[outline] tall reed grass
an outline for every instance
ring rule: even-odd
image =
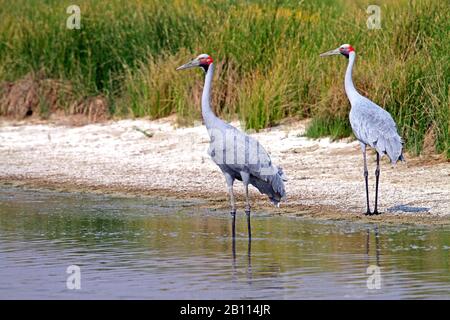
[[[185,0],[151,1],[138,0],[80,1],[82,29],[66,30],[67,8],[72,2],[55,0],[0,0],[0,81],[14,81],[31,72],[45,73],[46,77],[71,82],[76,96],[101,95],[107,97],[112,115],[156,118],[176,113],[180,122],[188,124],[200,117],[201,72],[177,73],[174,68],[200,53],[209,53],[216,61],[216,72],[213,90],[213,106],[219,115],[228,119],[237,117],[244,122],[247,129],[259,129],[275,125],[282,119],[288,117],[313,119],[306,135],[312,137],[330,135],[336,138],[351,135],[348,119],[349,105],[342,87],[346,61],[340,57],[321,59],[318,54],[344,43],[352,43],[358,54],[353,80],[361,92],[391,112],[410,152],[421,153],[425,140],[433,139],[434,152],[443,153],[450,159],[449,135],[450,39],[450,4],[446,1],[421,0],[413,1],[375,1],[381,8],[381,30],[368,30],[366,7],[374,1],[320,0],[227,1]]]

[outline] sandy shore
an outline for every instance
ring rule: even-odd
[[[39,124],[2,122],[0,126],[0,184],[15,184],[64,190],[82,190],[204,199],[207,206],[213,206],[226,210],[228,205],[225,182],[222,174],[206,153],[209,141],[205,127],[200,123],[190,128],[177,128],[171,118],[154,121],[142,120],[126,120],[75,127],[43,123]],[[313,140],[302,137],[305,129],[305,122],[295,122],[253,134],[271,155],[273,162],[282,166],[289,179],[286,185],[288,194],[287,201],[278,209],[271,206],[268,200],[252,188],[253,207],[256,215],[258,210],[267,210],[274,213],[313,216],[319,218],[403,222],[450,222],[450,163],[443,161],[430,161],[407,156],[408,162],[392,168],[385,157],[382,162],[380,198],[379,205],[384,214],[376,217],[365,217],[361,215],[365,208],[364,180],[362,174],[362,159],[359,144],[355,141],[332,142],[328,139]],[[374,153],[369,158],[369,184],[373,201],[375,158]],[[239,201],[243,198],[243,187],[239,181],[235,187]],[[409,207],[422,208],[423,212],[407,212]],[[150,136],[145,135],[136,128],[148,131]],[[240,201],[240,212],[243,207]]]

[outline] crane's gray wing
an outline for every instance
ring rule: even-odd
[[[361,97],[359,101],[353,105],[350,114],[350,121],[353,132],[359,141],[376,149],[380,155],[387,154],[393,164],[399,160],[403,160],[402,151],[402,140],[398,133],[396,124],[391,115],[386,111],[365,97]]]
[[[250,183],[260,190],[260,192],[268,195],[272,202],[276,204],[285,196],[285,192],[283,179],[285,179],[283,171],[272,163],[270,157],[264,148],[258,141],[235,128],[231,126],[227,126],[226,131],[221,131],[222,138],[217,137],[211,138],[215,141],[211,144],[211,148],[213,159],[219,166],[221,170],[230,174],[240,180],[240,172],[246,172],[250,174]],[[224,140],[219,143],[219,139]]]
[[[233,127],[231,125],[226,128],[226,131],[220,131],[215,134],[211,133],[212,142],[210,147],[212,159],[218,164],[223,164],[232,170],[238,173],[243,171],[260,178],[265,179],[265,176],[271,175],[276,173],[276,170],[271,170],[273,167],[270,157],[261,144],[255,139]]]

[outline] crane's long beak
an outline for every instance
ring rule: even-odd
[[[333,50],[331,50],[327,52],[320,54],[320,57],[330,56],[332,55],[336,55],[340,54],[339,48]]]
[[[180,70],[196,67],[197,67],[201,64],[200,63],[199,61],[194,59],[194,60],[191,61],[181,66],[176,69],[177,71]]]

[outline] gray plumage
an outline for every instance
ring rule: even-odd
[[[211,139],[209,153],[213,160],[219,167],[225,176],[228,186],[232,186],[234,179],[242,181],[246,184],[249,183],[256,187],[261,193],[266,194],[273,203],[277,206],[285,194],[285,189],[283,181],[284,177],[282,169],[273,165],[269,155],[259,142],[246,134],[215,116],[210,107],[210,92],[214,69],[214,64],[210,64],[206,72],[204,89],[202,96],[202,115],[209,134]],[[247,182],[245,173],[249,174]],[[264,171],[270,172],[270,174],[264,174]],[[220,139],[222,143],[217,143]],[[218,155],[219,151],[223,154]],[[226,161],[230,159],[233,161]]]
[[[262,194],[266,194],[274,205],[279,205],[280,201],[285,197],[285,190],[284,183],[285,177],[282,169],[274,165],[265,149],[260,145],[258,141],[234,127],[220,119],[212,112],[210,105],[210,93],[214,70],[214,66],[212,58],[205,54],[201,54],[197,58],[178,68],[178,70],[194,67],[200,67],[206,72],[201,104],[202,106],[202,115],[206,127],[210,136],[210,146],[208,152],[211,157],[221,170],[225,177],[230,198],[231,209],[231,213],[233,217],[233,236],[234,234],[234,225],[236,209],[233,188],[233,184],[236,179],[242,181],[244,185],[246,197],[246,210],[248,221],[248,231],[250,237],[250,205],[248,193],[248,185],[250,184],[257,188]]]
[[[399,160],[403,160],[402,151],[402,138],[398,135],[396,125],[391,115],[385,110],[359,93],[354,87],[352,79],[352,71],[356,55],[353,49],[348,55],[349,61],[345,76],[345,90],[351,105],[351,109],[349,117],[351,126],[354,134],[359,141],[363,144],[375,148],[381,157],[386,153],[394,165]]]
[[[385,153],[390,159],[392,164],[405,160],[402,153],[403,145],[402,140],[397,131],[397,127],[391,115],[385,110],[362,95],[355,89],[352,79],[352,71],[356,56],[355,50],[348,44],[344,44],[338,48],[321,54],[321,56],[339,55],[343,55],[349,60],[345,76],[345,90],[351,105],[349,117],[350,123],[355,137],[359,140],[363,154],[364,166],[364,172],[366,191],[367,208],[366,215],[378,214],[377,204],[378,202],[378,188],[380,172],[380,167],[379,160]],[[367,145],[377,150],[377,164],[375,172],[376,179],[375,202],[375,208],[373,214],[370,210],[368,187],[368,175],[366,155],[366,149]]]
[[[360,142],[373,148],[382,156],[386,153],[393,164],[400,160],[400,162],[404,160],[402,153],[402,138],[398,135],[396,125],[391,115],[385,110],[361,95],[358,100],[353,103],[349,116],[350,121],[353,132],[356,137]]]
[[[249,176],[248,182],[259,190],[261,194],[266,194],[274,205],[278,205],[281,200],[285,197],[285,189],[284,184],[285,176],[282,169],[273,164],[267,152],[258,141],[242,132],[218,118],[211,119],[212,128],[207,128],[211,138],[210,146],[208,153],[224,174],[227,180],[228,185],[232,185],[232,180],[236,179],[245,183],[241,174],[246,172]],[[223,143],[214,143],[225,136],[227,137]],[[231,161],[222,161],[222,159],[231,159]],[[239,161],[239,154],[244,161]],[[222,153],[219,158],[218,153]]]

